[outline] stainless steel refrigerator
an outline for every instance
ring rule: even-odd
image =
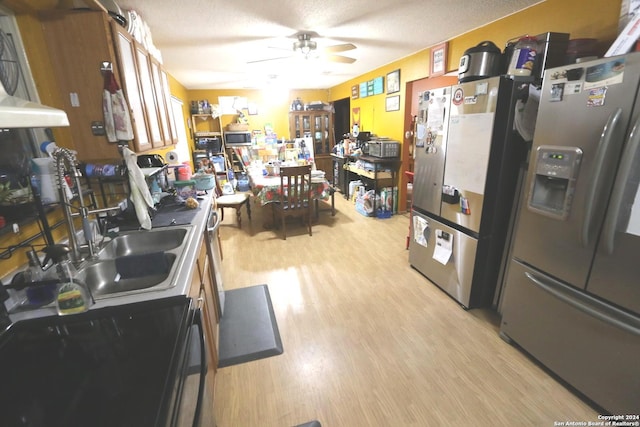
[[[640,178],[640,100],[638,96],[640,81],[640,54],[636,53],[546,70],[529,167],[517,221],[512,256],[506,277],[502,311],[501,336],[515,342],[557,375],[606,411],[616,414],[637,414],[640,407],[640,202],[639,186]]]
[[[430,91],[422,96],[417,120],[411,230],[409,261],[411,265],[455,299],[465,308],[486,306],[492,303],[504,251],[504,247],[520,166],[526,155],[526,145],[513,130],[515,104],[518,96],[528,89],[528,85],[505,77],[494,77]]]

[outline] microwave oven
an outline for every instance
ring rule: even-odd
[[[225,146],[230,147],[228,146],[251,145],[252,140],[250,132],[242,131],[231,131],[227,132],[224,132],[224,136]]]

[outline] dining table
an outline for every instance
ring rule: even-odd
[[[267,175],[260,169],[250,169],[248,174],[250,182],[251,190],[256,200],[263,206],[279,201],[280,186],[281,180],[279,175]],[[336,214],[333,201],[334,193],[334,188],[327,179],[323,175],[317,176],[312,175],[311,182],[312,187],[311,189],[312,195],[311,197],[314,202],[315,213],[316,219],[319,211],[318,204],[318,200],[327,200],[331,199],[332,215]]]

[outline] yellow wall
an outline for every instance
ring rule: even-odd
[[[465,50],[485,40],[490,40],[500,47],[504,47],[507,41],[524,34],[538,34],[551,31],[569,33],[571,38],[595,38],[599,40],[604,52],[616,37],[621,4],[621,0],[594,0],[587,2],[580,0],[547,0],[524,10],[454,38],[448,41],[448,52],[447,71],[457,70],[459,60]],[[405,83],[428,77],[430,61],[430,46],[426,49],[331,88],[329,98],[332,101],[351,96],[351,86],[382,76],[398,68],[401,72],[400,111],[392,112],[385,112],[385,101],[387,94],[351,100],[351,108],[360,107],[361,124],[360,129],[371,131],[381,136],[386,136],[399,141],[403,141],[404,107],[406,99]]]
[[[251,130],[264,130],[266,124],[270,124],[278,137],[289,139],[288,113],[293,100],[299,97],[304,102],[320,101],[327,102],[329,98],[329,90],[280,90],[276,89],[268,90],[236,89],[232,90],[188,90],[189,99],[187,105],[190,101],[207,100],[212,104],[218,104],[218,96],[235,96],[247,98],[248,103],[256,104],[258,115],[247,115],[247,111],[244,112],[248,121]],[[235,120],[236,116],[226,115],[221,118],[223,126]]]

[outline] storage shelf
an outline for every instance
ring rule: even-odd
[[[196,138],[201,137],[207,137],[218,136],[222,136],[222,133],[220,132],[198,132],[194,133],[194,135]]]
[[[364,156],[347,156],[350,162],[345,165],[346,177],[346,182],[351,182],[352,175],[366,178],[369,182],[364,183],[367,189],[372,188],[377,196],[381,188],[389,186],[393,187],[396,185],[397,173],[401,164],[400,160],[393,158],[381,158],[363,155]],[[358,164],[357,160],[370,164],[373,170],[368,170],[357,167]],[[373,200],[373,212],[377,212],[377,206],[376,197]],[[393,196],[392,197],[392,206],[394,205]]]
[[[348,166],[348,170],[352,173],[371,179],[375,179],[376,175],[374,171],[369,171],[364,169],[358,168],[352,166]],[[388,171],[377,171],[377,180],[386,179],[392,179],[392,172]]]

